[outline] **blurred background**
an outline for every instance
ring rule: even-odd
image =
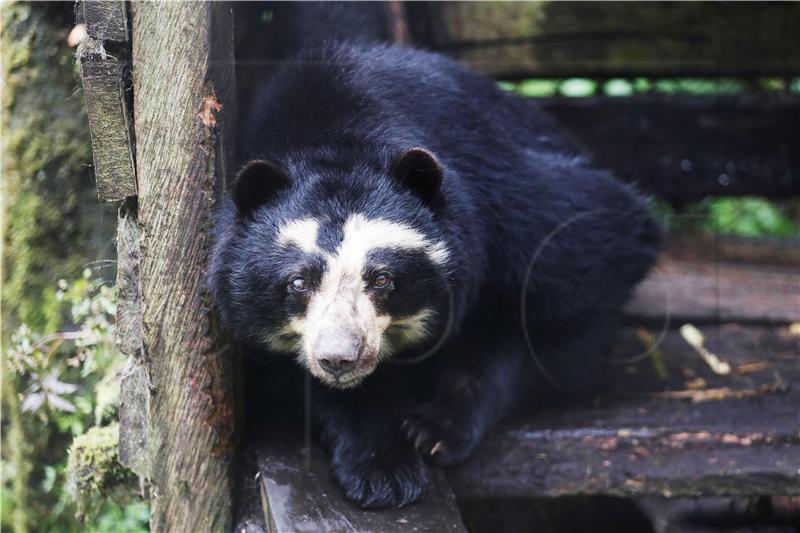
[[[424,2],[405,5],[412,43],[449,54],[493,76],[504,89],[541,101],[577,139],[589,147],[595,160],[653,195],[659,215],[676,241],[688,236],[695,253],[710,243],[727,243],[751,260],[757,255],[791,268],[800,237],[800,74],[796,68],[800,50],[800,4],[678,3],[669,8],[660,3],[504,3],[453,3],[438,7]],[[135,477],[117,462],[118,425],[116,419],[119,373],[124,362],[114,346],[115,215],[97,202],[85,105],[70,36],[76,22],[71,2],[5,2],[0,5],[0,86],[2,95],[0,131],[2,263],[2,529],[8,531],[147,531],[148,510]],[[536,511],[536,524],[562,531],[575,509],[631,517],[632,531],[653,528],[640,512],[625,502],[597,500],[590,502],[562,502]],[[250,4],[241,7],[236,20],[251,34],[267,34],[281,22],[281,9]],[[528,528],[520,502],[500,502],[486,512],[518,517],[508,530]],[[757,527],[758,502],[744,519],[731,528]],[[237,43],[239,58],[257,52],[250,41]],[[471,522],[480,527],[482,510],[473,507]],[[239,80],[249,80],[247,70],[241,70]]]
[[[2,102],[0,169],[2,177],[2,473],[3,481],[0,512],[2,531],[146,531],[149,510],[138,496],[135,482],[114,462],[118,373],[123,360],[114,347],[115,212],[104,212],[97,198],[92,167],[92,153],[82,90],[75,63],[75,50],[67,44],[76,20],[73,2],[5,2],[0,5],[0,71]],[[78,488],[97,490],[106,483],[130,483],[117,495],[111,494],[94,508],[77,500]],[[105,469],[68,471],[68,451],[73,447],[73,459],[84,463],[81,454],[98,455]],[[92,518],[84,523],[81,519],[87,511]]]

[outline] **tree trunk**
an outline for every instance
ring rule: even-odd
[[[219,338],[204,283],[212,214],[225,182],[225,171],[232,146],[230,134],[235,115],[233,59],[233,18],[231,5],[219,3],[142,3],[132,4],[134,104],[141,257],[141,273],[145,363],[150,382],[150,414],[148,454],[152,494],[151,530],[156,531],[219,531],[231,528],[231,466],[234,455],[234,376],[237,365],[229,346]]]

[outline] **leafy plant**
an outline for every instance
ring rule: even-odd
[[[713,197],[689,204],[678,212],[664,202],[653,202],[654,210],[666,227],[678,230],[702,230],[710,233],[754,237],[800,237],[800,202],[794,201],[775,202],[764,198],[752,197]]]
[[[115,423],[114,394],[107,391],[119,389],[118,379],[124,360],[114,345],[116,302],[115,290],[105,285],[87,269],[79,280],[69,283],[61,279],[54,297],[65,312],[65,323],[72,326],[65,331],[47,334],[38,333],[22,323],[12,336],[12,343],[6,355],[8,367],[14,372],[19,383],[21,412],[49,436],[48,455],[39,458],[47,462],[43,467],[44,475],[35,490],[55,500],[51,516],[39,517],[39,522],[33,524],[37,530],[93,530],[96,524],[104,524],[99,530],[131,531],[147,529],[147,516],[130,485],[120,488],[119,483],[132,480],[132,474],[119,464],[117,454],[118,427]],[[114,488],[114,502],[105,501],[106,492],[102,483],[107,480],[117,482]],[[88,508],[87,518],[94,523],[82,524],[75,520],[76,514],[83,515],[84,508]],[[67,458],[70,445],[73,451],[68,469]],[[88,506],[84,493],[88,493],[92,500]],[[127,506],[136,507],[129,512]],[[86,464],[91,460],[98,464]]]

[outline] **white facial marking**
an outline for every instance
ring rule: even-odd
[[[362,264],[369,250],[382,248],[395,249],[416,249],[423,250],[434,263],[441,266],[446,262],[449,256],[447,248],[441,243],[429,241],[421,232],[405,224],[384,219],[368,219],[359,213],[349,216],[344,226],[344,238],[337,252],[338,256],[349,255]]]
[[[317,243],[319,228],[319,222],[312,218],[289,221],[278,229],[277,243],[282,246],[296,245],[302,250],[307,253],[317,253],[320,251],[316,243]]]
[[[382,358],[390,356],[393,351],[405,345],[409,345],[423,340],[428,336],[430,319],[435,315],[435,311],[428,309],[423,309],[413,315],[392,320],[388,328],[387,335],[380,352]]]
[[[354,386],[374,369],[381,358],[389,356],[394,349],[424,339],[428,333],[428,324],[435,312],[427,308],[411,316],[394,319],[388,315],[379,315],[363,277],[367,257],[373,249],[422,250],[433,263],[444,266],[450,256],[445,244],[432,241],[420,232],[408,225],[383,219],[369,219],[360,214],[353,214],[345,221],[342,241],[332,254],[324,251],[316,245],[320,222],[311,218],[292,221],[279,228],[277,242],[281,245],[296,245],[306,252],[320,254],[325,258],[326,268],[319,285],[310,296],[305,316],[292,318],[288,325],[267,338],[268,342],[275,348],[296,344],[302,347],[300,360],[314,375],[338,387]],[[362,340],[361,358],[350,381],[337,382],[321,368],[315,357],[315,346],[319,338],[335,339],[339,336],[356,336]]]

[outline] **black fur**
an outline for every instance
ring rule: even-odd
[[[421,496],[428,476],[423,460],[448,467],[466,459],[496,420],[513,412],[530,391],[593,393],[623,304],[653,262],[659,231],[637,191],[591,165],[532,102],[499,89],[492,81],[440,55],[379,44],[332,42],[304,50],[296,60],[284,64],[257,96],[242,136],[242,161],[269,160],[289,181],[264,179],[265,200],[244,217],[231,200],[221,208],[209,280],[222,317],[238,339],[266,358],[259,340],[267,330],[301,308],[303,303],[287,293],[285,278],[298,261],[306,262],[311,282],[324,267],[313,259],[273,245],[275,229],[282,221],[311,216],[339,222],[352,212],[406,222],[432,239],[446,242],[452,256],[445,272],[437,271],[423,258],[407,255],[405,288],[382,304],[399,315],[429,304],[442,311],[430,343],[396,356],[401,363],[425,351],[448,330],[447,342],[430,358],[414,364],[383,363],[355,390],[340,391],[313,384],[313,414],[331,454],[333,475],[349,498],[367,508],[406,504]],[[441,185],[427,198],[395,175],[397,158],[415,146],[435,154],[442,171]],[[319,245],[330,250],[341,236],[335,232],[321,235]],[[286,384],[286,373],[273,378]],[[302,379],[293,390],[302,392]]]

